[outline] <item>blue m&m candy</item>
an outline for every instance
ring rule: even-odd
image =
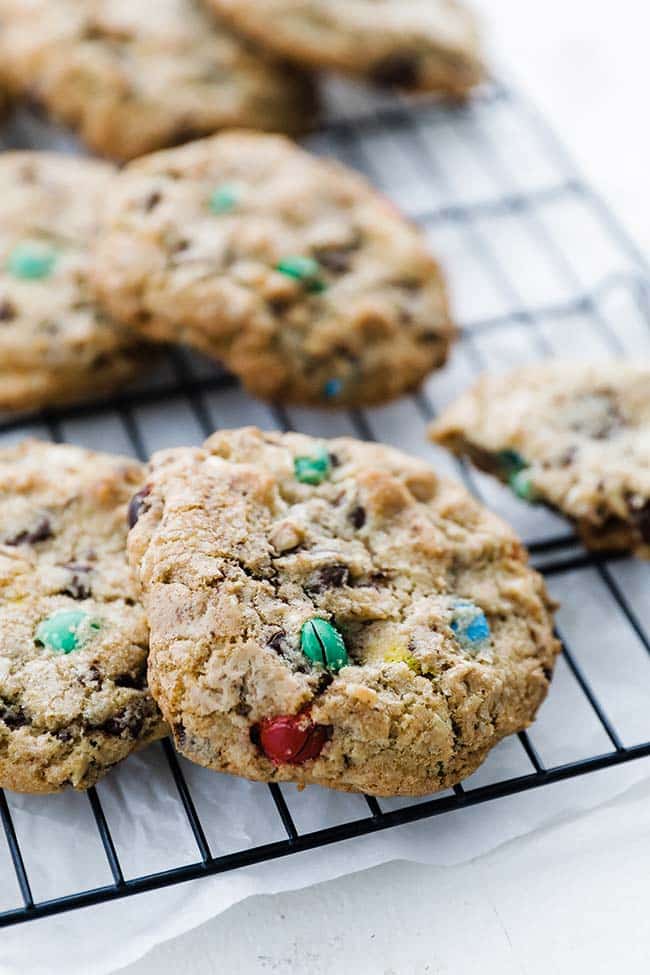
[[[452,617],[450,626],[460,646],[467,651],[475,653],[484,649],[491,637],[490,625],[482,609],[469,600],[457,599],[452,605]]]

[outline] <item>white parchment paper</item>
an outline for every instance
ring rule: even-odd
[[[167,889],[6,930],[0,932],[0,975],[106,975],[136,960],[156,945],[190,930],[248,896],[300,888],[395,859],[445,866],[469,861],[517,837],[581,816],[580,842],[588,842],[592,823],[588,811],[641,782],[649,783],[650,762],[645,760],[617,769],[482,806],[320,850]],[[145,839],[150,849],[159,849],[163,838],[151,820]],[[35,816],[26,829],[35,842],[45,824]],[[233,825],[231,839],[242,834],[241,823]],[[72,866],[59,859],[59,868],[69,874]],[[182,831],[180,819],[175,825]]]

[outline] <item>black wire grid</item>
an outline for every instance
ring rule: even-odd
[[[463,339],[451,363],[464,361],[468,377],[492,364],[485,356],[485,343],[494,338],[505,354],[525,337],[527,358],[556,354],[553,336],[584,329],[603,355],[616,356],[629,352],[605,308],[610,297],[621,292],[645,330],[649,324],[647,267],[644,258],[604,203],[578,176],[551,132],[530,106],[505,86],[494,84],[469,106],[453,110],[425,102],[366,102],[355,115],[336,114],[313,139],[313,148],[330,151],[367,173],[391,192],[398,187],[398,201],[432,236],[432,242],[453,239],[459,266],[457,294],[474,289],[475,304],[483,308],[479,274],[499,299],[499,309],[463,320]],[[531,732],[518,735],[526,766],[515,775],[498,776],[486,784],[470,785],[421,801],[391,803],[365,796],[365,813],[352,820],[305,831],[298,828],[285,787],[267,786],[285,835],[278,841],[215,855],[181,763],[168,740],[161,745],[173,781],[174,801],[181,803],[195,842],[196,856],[182,866],[127,878],[98,791],[90,789],[87,798],[113,880],[108,884],[39,901],[34,894],[10,800],[0,791],[0,817],[23,904],[0,913],[2,927],[282,857],[521,792],[650,755],[650,740],[626,744],[562,631],[565,668],[606,742],[605,748],[567,762],[545,764]],[[445,373],[432,377],[422,392],[396,407],[311,418],[306,411],[270,409],[246,401],[234,379],[184,353],[172,353],[162,379],[98,404],[26,417],[0,418],[0,443],[34,431],[58,441],[73,437],[78,425],[93,417],[119,426],[128,450],[144,458],[152,448],[180,441],[188,424],[197,440],[220,425],[237,425],[250,419],[285,428],[293,426],[325,435],[341,433],[405,443],[406,429],[416,432],[419,452],[431,456],[435,449],[424,444],[424,425],[435,413],[436,395]],[[522,529],[533,557],[549,581],[586,570],[604,588],[619,618],[649,655],[650,641],[638,609],[630,603],[616,569],[619,562],[587,554],[562,521],[546,514],[541,531]],[[567,254],[565,234],[550,230],[542,218],[550,211],[561,214],[578,207],[609,248],[604,271],[587,285]],[[509,259],[503,257],[504,226],[529,235],[553,272],[553,287],[538,286],[561,299],[538,302],[523,292],[516,267],[517,243],[511,241]],[[440,163],[452,141],[491,186],[503,188],[469,200],[453,184],[454,162]],[[484,500],[504,499],[504,491],[462,464],[437,454],[440,463],[450,465]],[[163,415],[164,435],[154,444],[143,431],[142,416]],[[520,150],[525,141],[530,165],[547,174],[536,187],[526,185],[527,163]],[[448,398],[460,388],[452,376]],[[594,242],[583,235],[581,244],[589,248]],[[470,264],[478,276],[467,278]]]

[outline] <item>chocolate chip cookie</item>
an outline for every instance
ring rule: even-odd
[[[210,0],[211,6],[235,28],[270,49],[300,64],[314,68],[325,68],[365,77],[378,84],[418,90],[432,90],[456,97],[464,96],[482,80],[483,74],[476,23],[469,10],[453,0],[299,0]]]
[[[123,161],[164,146],[175,144],[233,125],[292,132],[302,131],[312,123],[315,110],[314,88],[307,75],[268,59],[217,21],[197,0],[69,0],[0,0],[0,20],[3,24],[0,55],[15,91],[43,104],[57,119],[76,128],[92,150]]]
[[[254,396],[290,403],[350,406],[386,401],[416,387],[429,372],[444,362],[455,331],[450,322],[443,279],[421,233],[359,175],[334,162],[317,159],[283,137],[236,131],[149,156],[132,164],[115,180],[106,211],[106,225],[96,252],[94,280],[99,298],[109,312],[153,340],[186,342],[225,362]]]
[[[65,403],[116,390],[142,370],[151,353],[145,353],[142,341],[129,330],[115,324],[98,308],[89,289],[87,274],[90,243],[97,229],[98,210],[114,172],[108,164],[48,153],[28,152],[8,152],[0,155],[0,409],[34,409],[56,403]]]
[[[611,361],[606,363],[554,362],[523,367],[504,376],[484,376],[472,390],[461,397],[431,428],[432,438],[460,455],[468,456],[477,466],[509,483],[517,495],[530,503],[543,502],[572,520],[586,546],[598,550],[629,550],[644,558],[650,558],[650,365]]]
[[[22,792],[49,793],[69,786],[85,790],[133,750],[163,735],[165,728],[147,687],[148,630],[126,559],[127,502],[142,484],[143,467],[128,459],[90,452],[73,446],[27,441],[20,446],[0,451],[0,786]]]
[[[215,433],[201,449],[166,450],[153,457],[145,489],[134,502],[135,525],[129,536],[130,560],[139,579],[151,631],[150,685],[182,754],[201,765],[263,781],[291,781],[386,796],[424,794],[450,786],[474,771],[501,737],[529,726],[547,691],[557,650],[543,579],[529,567],[522,545],[504,523],[479,505],[459,484],[439,478],[427,465],[391,448],[346,439],[320,441],[298,434],[265,433],[252,428]]]

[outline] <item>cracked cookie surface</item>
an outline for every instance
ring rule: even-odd
[[[88,0],[0,0],[0,53],[13,89],[43,103],[56,118],[76,128],[92,150],[119,160],[130,159],[150,151],[235,125],[279,131],[299,132],[312,125],[316,102],[310,78],[294,69],[270,60],[214,18],[197,0]]]
[[[386,401],[417,386],[430,371],[444,363],[453,336],[442,275],[421,234],[359,175],[334,162],[317,159],[282,137],[235,132],[152,155],[130,165],[114,182],[95,258],[94,279],[99,298],[110,312],[152,340],[184,341],[225,362],[253,395],[283,402],[346,406]]]
[[[598,363],[552,362],[523,367],[502,376],[484,376],[431,426],[432,438],[461,456],[466,455],[482,469],[508,482],[523,500],[544,502],[572,520],[587,547],[604,550],[630,550],[640,557],[650,558],[650,366],[621,361]]]
[[[182,754],[204,766],[262,781],[294,781],[382,795],[418,795],[445,788],[470,774],[502,737],[529,725],[546,693],[558,647],[553,635],[549,601],[541,577],[529,567],[524,549],[508,527],[473,500],[461,485],[439,478],[426,464],[387,447],[346,439],[320,441],[298,434],[265,433],[250,428],[215,433],[201,449],[175,449],[154,455],[129,542],[130,561],[139,579],[151,631],[150,685]]]
[[[483,78],[476,22],[469,10],[454,0],[295,0],[210,0],[211,5],[234,27],[260,43],[296,62],[314,68],[327,68],[365,77],[379,84],[418,90],[432,90],[455,96],[463,96]]]
[[[50,153],[32,152],[8,152],[0,155],[0,409],[31,409],[101,395],[118,388],[143,370],[152,350],[145,352],[141,339],[109,319],[96,305],[88,284],[88,249],[97,229],[99,205],[114,174],[108,164]]]
[[[113,766],[137,748],[163,735],[165,728],[147,687],[148,629],[126,558],[127,504],[142,483],[143,467],[129,459],[90,452],[73,446],[28,441],[0,453],[0,787],[32,793],[56,792],[69,785],[79,789],[89,788]]]

